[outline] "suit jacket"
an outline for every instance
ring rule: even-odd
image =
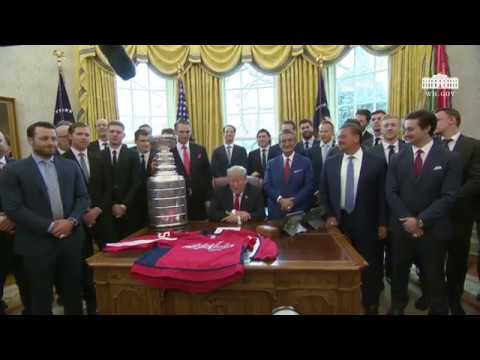
[[[96,152],[98,153],[102,151],[102,149],[100,147],[99,140],[98,140],[91,142],[88,146],[88,151],[91,152]]]
[[[2,205],[7,216],[16,223],[15,252],[25,256],[40,256],[48,253],[58,246],[58,240],[48,233],[48,229],[53,220],[47,189],[39,169],[31,156],[25,159],[8,164],[4,173],[0,178],[0,187],[2,191]],[[63,206],[64,218],[74,217],[80,224],[82,216],[88,207],[89,199],[88,193],[79,167],[70,160],[55,156],[54,161],[58,177]],[[71,236],[61,241],[68,241],[70,246],[81,248],[83,241],[83,230],[81,226],[76,226],[73,231]]]
[[[453,151],[459,154],[462,165],[462,182],[461,187],[457,195],[457,199],[451,213],[456,220],[468,219],[470,220],[474,218],[476,207],[480,201],[480,141],[476,139],[462,135],[460,135],[454,147]]]
[[[226,150],[224,145],[221,145],[214,150],[212,154],[212,158],[211,165],[213,177],[223,177],[227,175],[227,169],[231,166],[237,165],[242,166],[247,170],[247,156],[246,149],[241,146],[233,145],[232,153],[231,158],[231,165],[228,164],[228,159]]]
[[[314,147],[310,149],[306,152],[306,156],[311,160],[313,169],[314,179],[314,192],[320,189],[321,176],[323,164],[322,150],[320,146],[318,147]],[[327,154],[327,158],[328,158],[337,154],[340,152],[339,148],[334,144],[329,150]]]
[[[320,145],[320,141],[316,139],[314,139],[313,143],[311,148],[307,149],[305,149],[303,139],[295,145],[295,152],[297,152],[305,156],[307,156],[307,151],[311,149],[312,148],[318,148]]]
[[[385,154],[383,144],[381,144],[381,143],[377,145],[367,149],[365,149],[380,158],[384,159],[388,166],[388,164],[387,159]],[[405,148],[406,144],[403,140],[399,140],[399,152],[403,150]]]
[[[369,131],[365,131],[361,138],[361,146],[364,148],[372,147],[373,145],[374,137]]]
[[[205,206],[205,202],[210,198],[212,191],[212,173],[207,153],[205,148],[197,144],[189,142],[190,156],[190,163],[191,171],[190,176],[186,176],[185,169],[182,161],[176,146],[171,149],[174,156],[177,172],[185,178],[187,196],[188,216],[189,220],[205,220],[207,217]]]
[[[153,151],[151,151],[146,165],[146,169],[141,169],[141,184],[135,198],[135,203],[138,207],[139,211],[135,212],[135,214],[129,214],[134,217],[135,227],[138,230],[142,228],[147,225],[148,221],[148,213],[147,190],[147,181],[149,176],[151,176],[151,166],[153,158],[155,154]],[[140,156],[135,146],[135,149],[132,148],[128,149],[136,155],[141,165]]]
[[[264,182],[264,189],[268,197],[268,215],[269,219],[281,219],[285,217],[286,213],[281,211],[279,204],[277,203],[277,199],[280,195],[285,198],[294,197],[294,206],[291,212],[300,211],[309,211],[311,206],[314,189],[313,171],[310,159],[298,153],[295,153],[290,169],[290,174],[287,185],[284,181],[284,171],[283,156],[278,156],[268,162]]]
[[[357,224],[356,228],[361,228],[366,237],[373,239],[378,239],[378,227],[381,225],[387,225],[386,210],[385,189],[386,164],[384,160],[364,150],[356,194],[354,212]],[[334,216],[340,223],[342,219],[341,194],[341,168],[344,154],[340,153],[332,157],[330,157],[326,160],[322,174],[321,186],[322,202],[326,210],[326,217]]]
[[[265,219],[265,212],[263,194],[260,189],[255,188],[252,184],[247,183],[244,191],[240,205],[240,210],[250,213],[252,221],[261,221]],[[232,210],[234,206],[233,195],[229,185],[222,187],[215,190],[210,207],[209,216],[210,220],[215,221],[219,221],[228,215],[225,213]]]
[[[417,178],[415,175],[413,150],[411,144],[407,144],[404,149],[392,158],[388,168],[386,188],[387,201],[391,212],[391,223],[393,228],[400,232],[400,225],[399,218],[410,217],[417,217],[423,221],[425,231],[434,231],[438,237],[448,236],[451,226],[448,214],[455,201],[456,197],[461,185],[462,167],[458,153],[448,151],[444,146],[438,143],[434,143],[423,165],[421,176]]]
[[[260,148],[249,152],[247,162],[247,171],[249,175],[253,174],[254,172],[258,172],[261,178],[264,178],[265,170],[262,166]],[[272,146],[269,148],[267,162],[272,159],[281,154],[279,147],[275,148]]]

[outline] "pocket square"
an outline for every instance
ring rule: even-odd
[[[201,153],[197,155],[197,159],[201,159],[202,158],[202,154]]]
[[[303,171],[303,169],[297,169],[299,170],[295,170],[294,173],[295,174]]]
[[[442,170],[442,166],[436,166],[433,170],[433,171]]]

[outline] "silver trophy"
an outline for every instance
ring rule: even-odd
[[[178,175],[173,154],[170,150],[176,145],[176,139],[174,135],[162,135],[150,137],[151,151],[155,154],[153,159],[155,164],[152,170],[152,176],[147,179],[147,195],[150,225],[154,229],[161,229],[184,225],[188,223],[187,214],[186,189],[184,176]]]

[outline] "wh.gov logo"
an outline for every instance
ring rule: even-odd
[[[454,96],[454,90],[459,89],[459,79],[456,77],[450,77],[444,74],[439,73],[431,77],[426,77],[422,78],[422,89],[426,90],[426,96]],[[434,90],[441,90],[438,92]]]

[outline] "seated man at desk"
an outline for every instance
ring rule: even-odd
[[[220,221],[235,224],[240,224],[249,221],[264,221],[265,215],[263,194],[260,188],[257,188],[247,182],[247,172],[245,168],[241,166],[232,166],[227,171],[227,175],[229,184],[225,186],[216,189],[213,196],[210,207],[209,216],[210,220],[215,221]]]

